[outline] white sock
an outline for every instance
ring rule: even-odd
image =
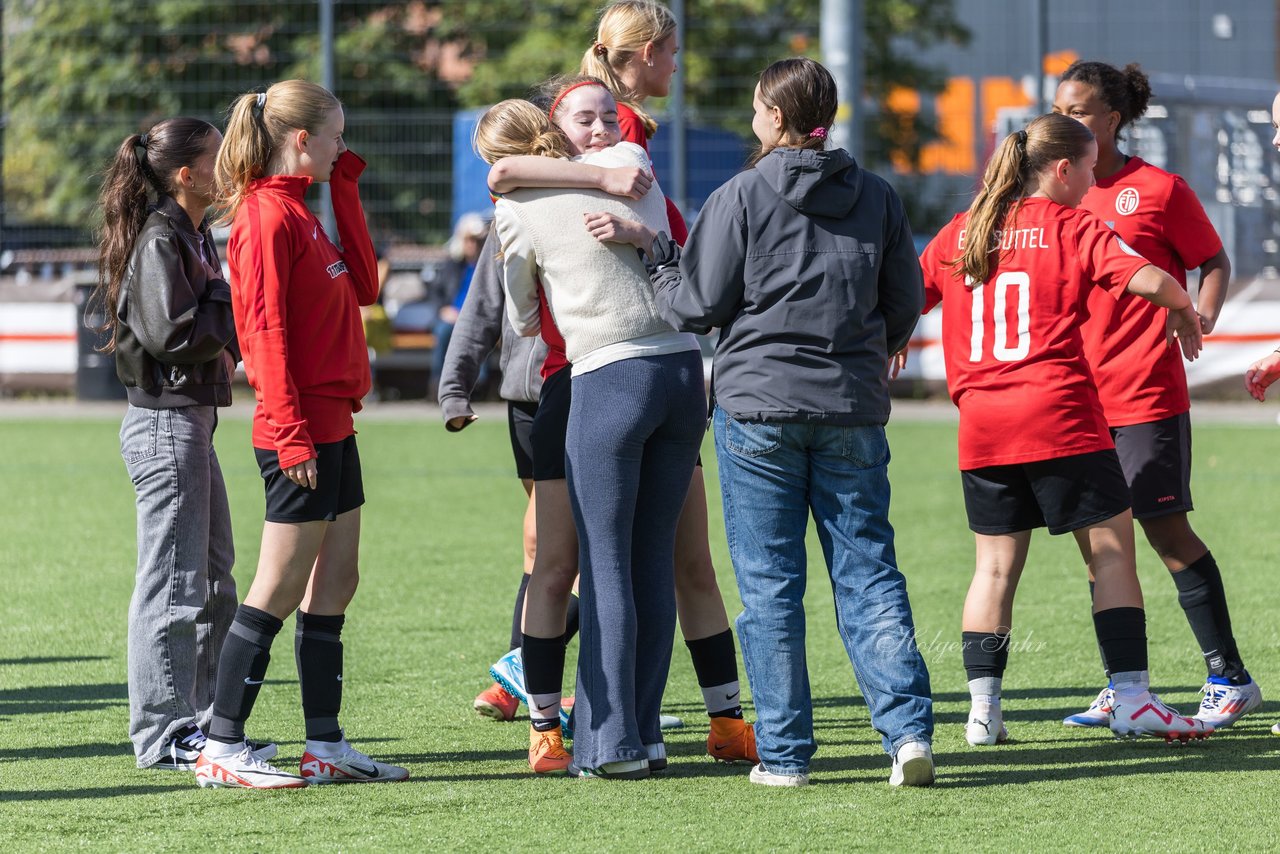
[[[1111,679],[1115,692],[1120,695],[1131,696],[1146,693],[1149,689],[1149,671],[1130,671],[1113,673]]]
[[[981,677],[967,681],[972,700],[975,704],[979,702],[984,702],[990,705],[999,705],[1002,685],[1002,677]]]
[[[712,715],[734,709],[741,705],[741,699],[739,681],[734,681],[715,686],[700,688],[708,715]]]
[[[202,752],[212,759],[225,758],[232,756],[244,750],[247,746],[246,741],[235,742],[230,744],[213,739],[207,739],[205,746],[202,748]]]
[[[562,692],[528,695],[528,709],[531,722],[540,721],[559,720],[562,697]]]

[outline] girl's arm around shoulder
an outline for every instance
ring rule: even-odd
[[[647,193],[653,182],[647,163],[617,167],[610,167],[555,158],[529,155],[503,158],[491,167],[488,180],[490,189],[499,194],[511,192],[520,188],[596,189],[615,195],[639,200]]]
[[[379,290],[379,279],[376,256],[359,194],[357,180],[366,167],[365,161],[348,149],[339,157],[330,179],[332,198],[342,257],[351,276],[358,302],[362,307],[376,303]]]
[[[230,287],[209,265],[202,263],[208,276],[198,294],[190,279],[176,236],[170,231],[152,237],[141,247],[133,274],[127,285],[130,295],[127,320],[129,327],[149,354],[162,363],[204,363],[216,358],[236,339],[232,313]]]

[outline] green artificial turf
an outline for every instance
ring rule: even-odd
[[[261,793],[197,789],[190,774],[137,770],[127,738],[125,638],[134,559],[133,495],[118,454],[117,422],[104,418],[0,420],[0,837],[10,850],[234,851],[583,850],[1189,850],[1229,843],[1236,850],[1271,847],[1280,828],[1280,740],[1267,732],[1278,712],[1264,709],[1202,745],[1170,748],[1160,741],[1117,742],[1106,732],[1064,729],[1060,719],[1087,706],[1102,684],[1083,567],[1071,538],[1036,534],[1018,601],[1004,709],[1013,741],[997,748],[969,749],[962,737],[968,698],[958,649],[960,610],[974,560],[955,465],[953,424],[899,421],[891,425],[893,522],[935,694],[937,787],[903,792],[887,786],[889,768],[837,635],[820,550],[811,539],[808,649],[819,747],[808,789],[778,790],[749,785],[746,766],[715,765],[704,755],[705,720],[688,655],[678,641],[664,708],[689,724],[668,734],[669,771],[639,783],[535,778],[526,770],[527,721],[501,724],[474,715],[472,697],[489,684],[485,668],[507,648],[511,605],[521,565],[520,525],[525,497],[513,474],[505,423],[491,416],[456,436],[425,411],[421,419],[360,416],[360,443],[366,486],[361,583],[346,628],[344,725],[356,746],[413,771],[408,783]],[[1194,524],[1223,567],[1240,648],[1263,690],[1280,690],[1275,570],[1280,543],[1276,427],[1197,426]],[[1193,712],[1204,669],[1167,574],[1139,537],[1154,687],[1183,711]],[[253,576],[261,524],[262,492],[242,415],[223,420],[217,442],[232,502],[241,595]],[[286,768],[300,756],[302,727],[288,626],[249,727],[251,737],[277,739]],[[711,542],[730,614],[739,609],[720,518],[713,450],[707,441]]]

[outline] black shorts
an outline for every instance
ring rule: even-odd
[[[567,429],[571,404],[571,368],[565,367],[544,380],[530,432],[533,459],[532,476],[534,481],[566,479],[565,456]]]
[[[1111,429],[1121,465],[1132,495],[1134,518],[1141,519],[1194,510],[1190,487],[1191,465],[1191,426],[1188,412],[1161,420]]]
[[[1115,450],[1100,451],[1035,462],[987,467],[961,472],[966,509],[971,530],[978,534],[995,535],[1046,527],[1051,534],[1060,534],[1080,529],[1116,516],[1131,507],[1128,489]]]
[[[297,485],[286,477],[279,465],[278,453],[274,450],[254,449],[261,475],[265,481],[266,503],[266,521],[288,523],[335,520],[337,516],[362,506],[365,501],[362,484],[361,466],[354,434],[338,442],[317,444],[317,486],[315,490]]]
[[[531,440],[531,432],[533,421],[538,409],[538,404],[534,402],[508,401],[508,413],[509,433],[518,477],[523,480],[533,479],[533,452]]]

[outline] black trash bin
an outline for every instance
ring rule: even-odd
[[[79,319],[76,375],[75,386],[77,399],[83,401],[98,401],[125,400],[127,396],[125,388],[116,375],[114,355],[100,351],[110,339],[106,333],[97,330],[105,322],[100,307],[90,305],[90,298],[95,286],[91,284],[78,284],[76,288],[77,315]]]

